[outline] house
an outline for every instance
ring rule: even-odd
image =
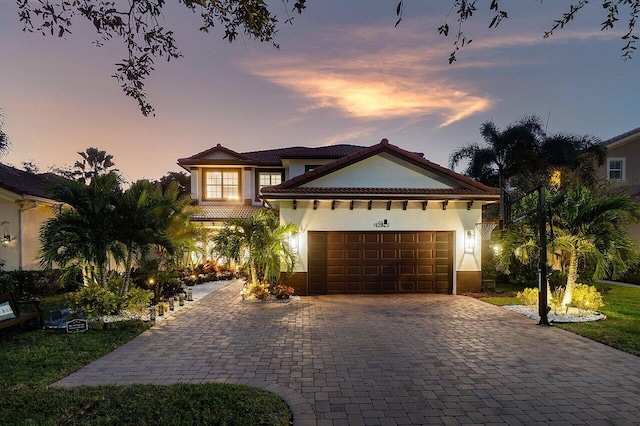
[[[4,263],[2,270],[28,270],[39,269],[38,252],[40,247],[39,238],[40,227],[48,219],[54,216],[55,212],[61,208],[61,204],[48,196],[47,185],[58,176],[50,173],[37,174],[17,169],[0,163],[0,262]]]
[[[634,129],[601,142],[607,147],[607,157],[605,162],[598,170],[599,175],[603,177],[609,182],[613,191],[624,191],[639,203],[640,201],[640,127]],[[629,231],[635,241],[640,242],[640,224],[630,224]]]
[[[300,263],[295,273],[286,280],[299,294],[424,292],[456,294],[481,290],[481,240],[477,226],[482,220],[482,207],[499,201],[499,190],[483,185],[427,160],[421,155],[400,148],[384,140],[370,147],[340,145],[318,148],[290,148],[278,150],[237,153],[220,145],[191,157],[180,159],[179,164],[192,172],[192,197],[206,208],[200,219],[214,224],[226,215],[246,215],[263,204],[279,211],[280,221],[296,223],[301,231],[292,240],[300,256]]]

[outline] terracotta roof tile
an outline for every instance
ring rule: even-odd
[[[639,127],[637,128],[636,128],[611,138],[602,142],[603,145],[609,145],[620,140],[624,139],[637,133],[640,133],[640,127]]]
[[[179,159],[177,163],[186,165],[195,164],[210,164],[212,160],[205,160],[204,158],[218,151],[224,152],[237,157],[239,161],[231,160],[215,160],[219,164],[237,164],[267,166],[282,166],[282,159],[287,158],[291,159],[298,158],[338,159],[366,148],[362,146],[343,144],[320,147],[305,147],[299,146],[266,150],[238,153],[222,146],[218,144],[217,146],[206,150],[189,157]]]
[[[250,206],[216,205],[214,206],[208,205],[206,206],[199,206],[199,211],[192,216],[192,220],[197,221],[224,220],[234,218],[248,218],[261,207],[255,206]]]

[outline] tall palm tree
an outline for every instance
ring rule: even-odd
[[[257,211],[249,218],[241,218],[231,219],[225,222],[222,229],[213,237],[213,251],[218,254],[236,262],[248,264],[252,284],[258,284],[260,274],[272,283],[276,283],[284,263],[287,272],[292,272],[297,261],[297,255],[289,245],[288,236],[298,231],[297,227],[291,223],[279,225],[278,216],[271,210],[265,208]]]
[[[52,188],[53,198],[69,206],[54,217],[46,221],[42,226],[40,235],[41,249],[40,261],[42,266],[51,268],[54,264],[63,268],[78,267],[82,270],[83,281],[85,285],[94,283],[104,287],[109,259],[110,255],[116,260],[122,259],[123,253],[116,239],[115,227],[117,222],[116,209],[116,198],[121,194],[119,177],[113,173],[94,178],[89,186],[77,181],[60,180]]]
[[[449,165],[453,170],[462,160],[468,160],[468,166],[464,172],[467,176],[490,186],[502,187],[511,178],[520,173],[526,172],[536,165],[540,145],[544,137],[544,129],[540,118],[536,116],[529,116],[521,119],[503,129],[498,128],[493,122],[489,121],[482,124],[480,132],[485,144],[483,147],[476,143],[471,143],[453,152],[450,156]]]
[[[462,161],[467,159],[468,165],[463,174],[488,185],[502,187],[508,186],[525,189],[548,183],[554,173],[562,175],[562,185],[568,185],[575,181],[594,187],[597,181],[594,164],[602,165],[606,157],[606,147],[600,144],[598,138],[565,134],[547,135],[540,118],[536,116],[529,116],[507,126],[504,130],[500,129],[492,122],[485,122],[480,129],[485,143],[483,147],[473,142],[455,151],[450,156],[450,165],[452,169]]]
[[[74,165],[75,170],[72,172],[73,176],[84,183],[87,183],[97,176],[108,173],[114,173],[119,171],[112,168],[116,166],[113,160],[113,155],[107,154],[105,150],[100,150],[97,148],[91,147],[77,153],[82,157],[83,161],[76,161]]]

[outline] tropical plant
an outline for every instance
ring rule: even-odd
[[[87,183],[97,176],[109,173],[118,173],[117,169],[112,168],[116,165],[113,161],[113,155],[108,154],[104,151],[97,148],[90,147],[85,150],[77,153],[82,157],[82,161],[76,161],[72,173],[74,177],[84,183]]]
[[[640,207],[626,195],[611,195],[577,185],[573,185],[556,192],[550,193],[547,201],[551,220],[547,230],[548,236],[547,255],[550,266],[566,274],[566,285],[561,305],[566,307],[571,303],[576,283],[581,272],[594,280],[606,277],[618,278],[638,262],[638,249],[629,236],[627,225],[631,222],[640,220]],[[539,258],[538,232],[535,210],[530,199],[525,198],[520,209],[530,213],[519,222],[495,235],[503,249],[498,256],[497,265],[500,270],[508,273],[514,261],[529,265],[536,264]]]
[[[500,187],[513,187],[526,190],[541,183],[548,183],[554,175],[559,181],[556,186],[563,186],[577,182],[591,186],[597,182],[594,164],[601,165],[606,157],[606,148],[595,138],[588,136],[580,136],[565,134],[546,135],[541,118],[534,116],[529,116],[521,119],[503,129],[498,128],[492,121],[486,122],[481,126],[481,134],[484,140],[484,146],[474,143],[469,144],[453,152],[450,156],[450,165],[452,169],[464,160],[468,161],[464,174],[471,178],[491,186]]]
[[[55,266],[72,271],[76,268],[81,269],[84,286],[95,284],[102,287],[105,283],[107,268],[110,256],[119,262],[123,257],[122,247],[116,240],[115,226],[118,221],[116,210],[116,198],[121,195],[119,178],[114,173],[96,176],[88,186],[79,181],[59,180],[52,186],[52,197],[68,206],[44,223],[40,234],[41,250],[40,259],[42,267],[49,268]]]
[[[250,218],[237,218],[226,221],[221,230],[213,237],[213,251],[220,256],[248,266],[252,286],[258,284],[260,276],[272,283],[277,283],[280,273],[283,268],[289,273],[293,271],[298,259],[297,254],[289,245],[289,236],[298,232],[297,227],[292,223],[279,224],[278,216],[271,210],[265,208],[257,210]]]
[[[476,143],[471,143],[453,152],[450,156],[449,164],[452,169],[463,160],[468,160],[468,165],[464,174],[471,178],[491,186],[502,187],[514,176],[530,171],[537,165],[538,148],[544,138],[544,130],[540,117],[530,116],[521,119],[503,129],[498,128],[493,122],[489,121],[482,124],[480,132],[485,144],[481,146]]]
[[[130,273],[132,265],[140,260],[141,256],[147,255],[152,246],[161,247],[169,254],[174,253],[174,243],[167,231],[171,223],[173,214],[180,206],[176,199],[169,194],[165,195],[157,186],[146,180],[142,180],[135,183],[125,191],[123,195],[116,200],[115,216],[117,221],[115,225],[115,238],[122,246],[124,254],[123,264],[124,268],[123,283],[119,293],[122,298],[127,293],[130,279]]]
[[[606,277],[617,278],[638,262],[638,249],[628,234],[627,227],[630,222],[640,220],[640,207],[626,195],[606,195],[598,196],[592,189],[576,186],[567,189],[556,194],[551,201],[554,232],[555,236],[551,242],[554,255],[567,259],[567,284],[562,305],[568,305],[571,301],[580,268],[587,266],[593,268],[592,278],[597,279]]]

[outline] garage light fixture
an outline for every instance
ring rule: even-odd
[[[299,246],[299,234],[297,233],[292,233],[290,234],[289,235],[289,243],[290,247],[293,251],[298,252]]]
[[[468,253],[473,253],[475,249],[475,234],[473,230],[466,230],[465,233],[465,252]]]

